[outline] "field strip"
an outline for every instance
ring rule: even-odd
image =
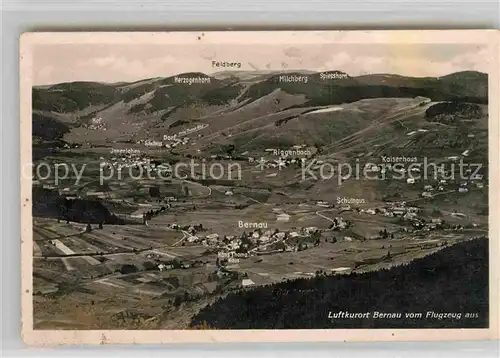
[[[35,227],[34,225],[33,230],[35,232],[42,237],[43,237],[44,240],[52,239],[57,237],[61,237],[62,236],[56,233],[43,227]]]
[[[84,249],[89,250],[92,252],[98,252],[103,250],[99,247],[92,244],[80,237],[74,237],[70,239],[74,245],[80,246],[86,248]]]
[[[68,258],[61,258],[62,261],[68,271],[72,271],[75,270],[75,267],[70,264],[72,263],[70,263]]]
[[[165,291],[158,292],[147,290],[145,290],[140,288],[136,288],[135,287],[134,292],[140,294],[144,294],[152,296],[161,296]]]
[[[40,247],[36,241],[33,241],[33,255],[36,256],[42,256],[42,252]]]
[[[93,282],[95,282],[109,286],[117,288],[125,289],[127,287],[117,284],[107,281],[107,279],[103,279],[101,280],[97,280]]]
[[[171,253],[166,252],[157,250],[158,249],[153,249],[155,250],[150,250],[146,251],[149,252],[154,253],[159,255],[168,256],[174,258],[180,257],[180,255],[176,255]]]
[[[212,192],[212,189],[208,186],[206,186],[202,184],[195,182],[187,180],[185,180],[183,181],[200,187],[207,188],[208,190],[208,194],[200,197],[207,197],[211,196]]]
[[[56,248],[63,252],[64,254],[69,255],[75,255],[75,252],[72,250],[67,246],[57,239],[56,238],[53,242]],[[100,262],[94,258],[92,257],[82,255],[81,257],[87,262],[91,265],[94,266],[100,264]],[[68,262],[67,258],[62,259],[67,269],[70,270],[70,266],[72,271],[74,268]]]
[[[99,235],[97,233],[93,232],[92,233],[88,233],[81,237],[82,240],[88,239],[92,239],[93,240],[97,243],[99,243],[103,246],[115,247],[119,247],[123,249],[129,250],[130,249],[130,245],[124,244],[120,241],[123,241],[117,237],[109,236],[104,233],[100,232]],[[100,246],[98,245],[93,245],[96,246]]]
[[[68,247],[59,240],[58,239],[54,239],[53,242],[54,246],[65,254],[68,255],[73,255],[76,253]]]

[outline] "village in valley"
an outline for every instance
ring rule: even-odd
[[[443,209],[432,203],[450,197],[458,198],[472,191],[481,191],[485,188],[484,172],[474,173],[472,168],[464,169],[465,177],[456,179],[453,165],[459,158],[444,158],[427,181],[416,179],[423,169],[414,162],[399,165],[383,162],[366,164],[368,174],[385,177],[380,179],[396,181],[412,195],[404,200],[391,201],[386,199],[371,202],[363,197],[334,196],[331,200],[293,199],[293,193],[265,191],[263,198],[254,195],[241,184],[252,183],[251,179],[243,177],[238,181],[219,183],[199,179],[202,175],[190,175],[179,179],[175,163],[158,161],[158,152],[130,149],[114,151],[108,155],[96,153],[99,164],[94,173],[107,179],[101,184],[86,180],[77,188],[58,188],[58,194],[68,200],[95,199],[108,201],[108,206],[121,222],[117,225],[102,222],[79,224],[63,218],[36,218],[35,223],[35,285],[35,298],[58,293],[58,286],[51,283],[46,271],[61,259],[67,273],[63,276],[71,281],[74,273],[87,278],[81,284],[87,289],[95,290],[99,288],[130,294],[144,294],[178,304],[221,293],[298,277],[308,277],[328,273],[338,274],[379,269],[422,256],[458,242],[486,236],[486,217],[453,209]],[[278,156],[265,156],[273,150],[265,150],[258,158],[247,153],[207,156],[206,163],[223,162],[240,165],[243,175],[277,179],[300,170],[304,160],[315,160],[311,170],[319,170],[325,161],[314,158],[314,148],[297,145],[288,149],[273,152]],[[151,174],[140,180],[131,180],[128,171],[140,169]],[[169,280],[178,275],[184,278],[172,285]],[[41,190],[55,190],[56,186],[44,184]],[[145,308],[140,313],[151,318],[154,314]],[[166,190],[157,183],[161,179],[170,189]],[[403,172],[408,178],[392,179]],[[336,178],[331,178],[328,184],[337,186]]]

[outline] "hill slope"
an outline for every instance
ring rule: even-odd
[[[245,94],[240,99],[250,98],[254,100],[270,93],[279,88],[290,94],[304,94],[310,101],[309,105],[318,105],[337,104],[356,101],[365,98],[396,97],[408,97],[423,96],[435,101],[456,100],[487,104],[487,74],[472,71],[455,73],[438,78],[416,78],[393,75],[368,75],[330,80],[324,80],[318,73],[282,72],[272,72],[259,75],[259,79],[255,81],[245,90]],[[127,103],[148,93],[153,93],[152,105],[157,109],[164,109],[173,105],[184,105],[196,99],[206,104],[222,104],[236,98],[245,87],[243,84],[244,80],[237,76],[224,76],[220,79],[201,73],[186,73],[175,76],[145,80],[127,84],[106,84],[91,82],[81,82],[63,83],[47,87],[33,87],[33,109],[63,113],[74,112],[95,105],[110,105],[119,101]],[[175,82],[176,77],[206,77],[210,82],[203,84],[188,84]],[[290,76],[308,76],[307,83],[280,82],[279,78],[283,75]],[[329,71],[329,73],[342,73],[339,71]]]
[[[198,325],[205,321],[209,326],[219,329],[281,329],[330,328],[464,328],[488,326],[488,239],[476,239],[446,248],[436,253],[414,261],[407,265],[369,273],[318,277],[311,279],[299,279],[230,294],[212,305],[204,308],[192,320],[192,325]],[[371,312],[370,318],[352,319],[332,319],[328,316],[341,311],[353,313]],[[425,318],[428,311],[439,313],[462,313],[461,318]],[[401,318],[373,319],[374,311],[389,313],[402,313]],[[423,312],[423,318],[415,319],[405,318],[405,312]],[[473,315],[466,317],[467,313]]]
[[[286,92],[293,94],[298,93],[306,95],[309,100],[308,106],[348,103],[368,98],[407,97],[413,97],[420,96],[428,98],[434,101],[464,101],[478,103],[487,103],[487,75],[479,72],[461,72],[438,78],[416,78],[393,75],[369,75],[357,77],[350,77],[332,80],[324,80],[318,75],[309,75],[307,83],[283,82],[279,79],[283,74],[277,74],[261,82],[252,85],[246,93],[246,97],[254,99],[271,92],[277,88],[281,88]],[[295,75],[301,77],[301,73],[286,73],[287,76]]]
[[[143,80],[132,83],[104,84],[89,82],[76,82],[33,88],[33,119],[37,137],[45,139],[56,137],[69,143],[107,145],[111,140],[130,144],[146,139],[161,140],[164,135],[172,136],[200,125],[203,129],[196,133],[198,144],[192,147],[193,153],[216,153],[220,146],[232,144],[244,151],[256,152],[267,147],[286,148],[295,144],[325,146],[323,153],[339,153],[342,158],[344,147],[357,148],[355,155],[362,154],[375,146],[383,146],[413,130],[422,129],[446,132],[445,126],[429,128],[429,122],[440,122],[432,112],[436,107],[425,113],[429,106],[441,101],[467,103],[460,106],[475,106],[471,113],[484,118],[477,106],[487,103],[488,76],[478,72],[460,72],[437,78],[416,78],[385,74],[351,77],[339,71],[328,71],[343,78],[326,80],[323,73],[283,71],[244,74],[240,71],[233,76],[225,74],[211,76],[196,72]],[[306,82],[283,82],[279,76],[295,76],[308,77]],[[185,83],[178,78],[206,78],[206,83]],[[48,127],[39,124],[42,118],[53,118]],[[90,124],[95,119],[99,121],[97,129]],[[343,111],[337,111],[331,106],[342,106]],[[446,123],[439,124],[448,124],[449,113],[444,113]],[[57,128],[51,130],[52,122]],[[59,122],[69,127],[60,126]]]

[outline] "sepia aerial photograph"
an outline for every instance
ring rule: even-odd
[[[23,167],[23,174],[31,181],[33,330],[235,330],[250,329],[489,328],[489,179],[488,46],[470,43],[303,42],[257,43],[209,41],[210,33],[199,33],[195,43],[41,43],[32,46],[31,127],[31,162]]]

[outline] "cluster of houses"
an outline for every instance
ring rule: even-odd
[[[302,159],[311,156],[311,151],[307,149],[307,145],[296,145],[287,150],[279,150],[270,148],[266,148],[263,152],[273,155],[273,160],[268,160],[266,159],[264,163],[261,163],[261,157],[248,156],[249,152],[245,152],[241,154],[250,164],[256,162],[260,164],[265,168],[284,168],[290,166],[297,166],[301,164]],[[323,162],[318,161],[319,165]]]
[[[99,158],[101,164],[100,169],[101,173],[105,169],[115,169],[119,171],[125,168],[137,169],[141,168],[145,170],[160,172],[164,175],[166,175],[172,172],[171,166],[164,164],[157,164],[150,161],[152,160],[143,154],[137,153],[126,153],[120,157],[112,157],[110,161],[107,161],[102,157]]]
[[[159,271],[165,271],[178,268],[183,269],[188,269],[192,267],[196,267],[196,266],[201,263],[199,261],[191,263],[178,260],[178,261],[174,260],[166,262],[161,262],[160,259],[159,255],[153,255],[149,254],[145,257],[149,259],[154,258],[159,262],[156,266]]]
[[[483,174],[475,174],[471,168],[465,168],[464,174],[467,178],[461,178],[458,189],[453,178],[458,174],[453,172],[453,167],[449,169],[445,169],[443,163],[439,166],[435,167],[435,172],[427,174],[433,176],[435,183],[425,185],[420,195],[424,198],[432,198],[436,193],[454,189],[460,193],[465,193],[469,192],[471,187],[484,188]],[[383,164],[370,164],[366,167],[367,172],[377,172],[383,174],[390,170],[401,175],[407,174],[406,183],[412,185],[416,184],[420,179],[422,169],[417,165],[413,165],[409,168],[396,167],[391,164],[381,163]],[[470,154],[470,150],[466,150],[460,155],[447,157],[446,160],[453,163],[462,158],[466,157]],[[318,161],[316,167],[323,163]],[[314,166],[312,169],[316,169]]]
[[[319,228],[312,226],[284,232],[277,230],[265,230],[259,229],[238,235],[220,235],[216,233],[212,233],[205,235],[200,235],[200,232],[205,231],[202,225],[197,225],[181,226],[175,223],[168,226],[172,229],[181,230],[188,235],[186,241],[190,243],[199,243],[217,252],[216,266],[221,270],[225,267],[230,268],[232,264],[239,262],[240,259],[244,259],[254,255],[269,254],[276,252],[293,252],[305,250],[313,247],[319,245],[319,239],[321,232]],[[181,263],[180,266],[173,263],[168,263],[162,262],[157,265],[158,271],[163,271],[179,267],[182,268],[189,268],[189,263]],[[348,227],[348,223],[341,218],[335,218],[335,228],[339,229]],[[148,254],[147,259],[160,258],[154,254]]]
[[[210,156],[209,159],[216,160],[228,160],[237,159],[230,155],[224,154],[226,155],[220,154],[214,154]]]
[[[455,190],[461,193],[467,193],[473,188],[481,189],[484,188],[484,181],[483,183],[484,176],[481,174],[477,174],[475,175],[463,180],[459,183],[457,188],[455,183],[451,183],[445,179],[439,179],[435,185],[428,184],[424,186],[421,196],[425,198],[429,198],[433,197],[436,193]],[[471,169],[467,169],[465,173],[471,175]]]
[[[249,232],[245,232],[240,235],[220,235],[217,233],[211,233],[203,236],[199,233],[205,230],[200,226],[193,225],[181,227],[175,223],[168,226],[172,229],[184,231],[187,235],[185,242],[192,244],[199,244],[215,250],[220,253],[229,257],[234,257],[245,258],[253,254],[275,250],[292,252],[299,250],[297,242],[302,240],[293,240],[294,244],[286,242],[290,239],[310,238],[321,233],[317,227],[309,227],[283,232],[277,229],[273,230],[265,230],[259,229]],[[338,229],[345,228],[349,225],[341,218],[337,218],[338,220],[335,226]]]
[[[54,185],[48,184],[42,184],[42,188],[53,191],[57,191],[58,195],[67,199],[75,200],[76,199],[82,199],[82,197],[104,199],[108,197],[105,191],[86,190],[82,187],[66,187],[62,188]]]
[[[405,232],[411,232],[423,230],[424,231],[430,231],[444,229],[463,230],[469,226],[472,228],[477,226],[477,224],[463,225],[451,225],[447,223],[440,218],[432,218],[428,220],[425,220],[417,214],[422,210],[420,208],[412,206],[407,206],[405,202],[395,202],[393,203],[389,203],[387,206],[370,209],[357,209],[359,214],[381,215],[389,217],[398,217],[403,220],[408,221],[411,225],[410,229],[406,227],[402,229]],[[462,218],[467,215],[457,212],[452,214],[453,217]]]
[[[454,167],[450,168],[451,170],[444,169],[444,165],[436,167],[434,174],[433,172],[435,183],[425,185],[421,193],[421,197],[426,198],[430,198],[440,192],[457,190],[460,193],[468,193],[471,188],[477,188],[479,189],[484,188],[484,175],[480,174],[474,173],[472,168],[469,167],[464,170],[465,177],[460,178],[462,182],[458,183],[454,179],[457,173],[453,172]],[[456,162],[461,158],[466,157],[470,154],[470,150],[466,150],[459,156],[450,156],[445,159],[451,162]],[[416,184],[416,179],[411,176],[406,179],[407,184]],[[421,173],[420,167],[412,167],[410,171]],[[406,171],[402,168],[403,173]],[[457,189],[457,184],[459,185]]]
[[[383,216],[390,217],[402,217],[403,219],[410,220],[417,218],[417,214],[420,210],[419,208],[412,206],[408,206],[403,202],[395,202],[393,203],[389,203],[386,207],[376,208],[375,211],[380,212]]]
[[[412,222],[420,222],[421,220],[418,215],[420,208],[413,206],[407,206],[405,202],[393,202],[383,207],[369,208],[358,208],[354,209],[358,214],[371,215],[381,215],[387,217],[398,217],[404,220]],[[341,218],[335,218],[334,221],[339,223],[337,227],[341,229],[345,229],[349,227],[349,221],[345,221]],[[344,210],[352,210],[349,206],[349,208],[345,207]],[[335,229],[335,226],[331,228]]]
[[[183,231],[189,233],[192,237],[196,237],[194,235],[198,232],[204,231],[205,230],[202,224],[196,225],[189,225],[181,226],[175,223],[171,223],[173,224],[168,224],[167,227],[173,230]]]
[[[342,217],[335,217],[333,220],[333,221],[329,228],[330,229],[334,231],[339,231],[344,230],[350,227],[351,226],[351,222],[343,219]]]
[[[278,159],[268,161],[267,159],[263,164],[258,161],[261,159],[252,158],[254,157],[249,157],[248,160],[249,163],[257,162],[265,168],[269,169],[270,168],[278,169],[285,168],[291,166],[300,166],[301,164],[301,159],[297,158],[287,157],[278,157]]]
[[[301,159],[305,157],[305,155],[297,154],[293,153],[302,153],[301,149],[305,147],[305,145],[299,145],[293,146],[291,150],[278,151],[283,155],[276,155],[277,149],[265,149],[265,153],[271,152],[275,152],[274,156],[272,160],[265,160],[265,163],[262,163],[263,167],[268,168],[279,168],[286,167],[292,165],[300,165]],[[236,155],[222,154],[214,154],[209,157],[209,159],[216,160],[237,160],[248,161],[248,163],[260,163],[262,157],[251,156],[249,152],[245,151],[240,154]],[[321,160],[319,163],[321,164]]]
[[[172,149],[177,147],[179,146],[188,145],[190,141],[190,137],[182,137],[174,136],[170,137],[166,136],[163,140],[167,142],[166,143],[158,142],[153,142],[159,145],[155,145],[164,147],[168,149]],[[150,145],[147,140],[139,140],[135,143],[138,144]]]

